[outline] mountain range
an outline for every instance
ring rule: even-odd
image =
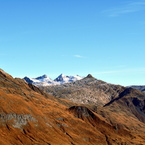
[[[145,93],[136,89],[112,84],[97,79],[90,75],[80,80],[73,82],[52,86],[37,87],[32,84],[28,83],[23,79],[17,78],[13,78],[12,76],[0,69],[0,140],[0,144],[5,145],[77,145],[145,145]]]
[[[84,77],[77,76],[79,75],[67,76],[63,74],[60,74],[57,78],[53,80],[49,77],[47,75],[43,75],[36,78],[31,78],[26,76],[25,78],[24,76],[24,80],[29,83],[39,87],[42,86],[46,86],[57,85],[73,82],[79,80],[80,80]]]

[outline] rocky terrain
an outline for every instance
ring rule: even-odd
[[[145,96],[140,91],[129,88],[126,88],[105,83],[94,78],[91,75],[79,81],[69,83],[69,87],[65,83],[67,89],[57,91],[57,87],[55,92],[51,89],[50,94],[43,91],[38,88],[37,87],[27,83],[23,79],[14,78],[2,70],[0,70],[0,140],[0,144],[5,145],[145,145],[145,126],[144,113],[145,106],[144,101]],[[94,100],[84,102],[87,97],[85,93],[89,91],[88,96],[89,99],[91,92],[90,88],[95,92],[96,96],[95,101]],[[72,101],[67,100],[67,93],[77,97],[78,95],[78,101],[82,95],[82,102]],[[84,94],[80,95],[82,90]],[[54,98],[52,94],[56,93]],[[78,93],[75,92],[78,88]]]
[[[103,81],[99,80],[95,78],[89,74],[88,76],[78,81],[77,81],[70,83],[55,86],[43,87],[39,87],[43,90],[56,97],[60,98],[67,99],[74,102],[84,104],[89,104],[93,105],[102,106],[106,104],[112,100],[113,99],[117,98],[120,93],[125,89],[125,87],[117,85],[110,84]]]
[[[55,96],[59,98],[62,98],[73,101],[73,102],[82,104],[90,108],[94,111],[96,112],[106,119],[107,119],[107,121],[113,125],[121,126],[121,127],[135,131],[137,127],[138,128],[139,128],[144,132],[140,127],[141,123],[144,127],[145,119],[145,96],[144,92],[142,92],[136,89],[134,89],[130,87],[125,87],[117,85],[107,83],[103,81],[97,79],[90,75],[87,76],[87,77],[81,80],[72,83],[66,84],[60,86],[42,87],[43,90],[50,93]]]

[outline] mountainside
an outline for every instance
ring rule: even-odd
[[[117,85],[113,85],[100,80],[98,80],[90,75],[89,75],[85,78],[81,79],[81,80],[66,84],[58,85],[60,86],[55,86],[41,87],[41,89],[59,98],[67,99],[77,103],[87,104],[103,106],[104,105],[110,101],[118,96],[125,88],[125,87]]]
[[[115,122],[126,128],[128,128],[129,125],[134,131],[134,127],[132,125],[136,126],[140,125],[139,121],[145,123],[145,94],[142,92],[138,90],[131,88],[124,87],[119,85],[110,84],[100,80],[98,80],[90,75],[87,76],[87,77],[81,80],[71,83],[58,86],[44,87],[40,88],[43,90],[59,98],[70,100],[76,103],[80,103],[86,105],[107,119],[110,123],[114,124]],[[124,118],[128,123],[126,123],[120,118]],[[129,120],[134,120],[133,122]]]
[[[145,125],[143,120],[139,120],[135,111],[136,110],[138,109],[138,111],[144,113],[144,105],[143,103],[144,97],[139,91],[137,92],[132,89],[127,90],[121,87],[121,90],[118,90],[119,96],[116,96],[103,106],[93,105],[89,105],[83,104],[83,105],[62,99],[57,98],[44,92],[35,86],[27,83],[23,80],[18,78],[14,79],[13,77],[1,70],[0,71],[0,135],[0,144],[5,145],[145,145]],[[96,83],[100,82],[100,85],[105,83],[96,79],[92,77],[88,76],[82,80],[78,81],[72,83],[76,84],[90,87],[94,86],[94,91]],[[134,95],[137,95],[140,94],[140,96],[138,96],[138,100],[134,100]],[[117,90],[117,86],[111,89]],[[129,107],[133,109],[131,110],[129,108]],[[81,84],[77,84],[81,82]],[[133,113],[130,112],[134,111]]]
[[[44,75],[36,78],[24,77],[24,80],[29,83],[39,87],[44,86],[58,85],[66,83],[74,82],[75,81],[80,80],[83,78],[77,75],[71,76],[66,76],[63,74],[62,74],[60,75],[54,80],[50,79],[47,75]]]

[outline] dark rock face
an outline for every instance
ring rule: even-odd
[[[89,75],[88,73],[87,78],[93,78],[93,77],[90,73]]]
[[[133,112],[139,120],[145,123],[145,97],[143,100],[138,98],[134,98],[133,97],[132,102],[135,107],[135,111]],[[133,108],[132,106],[131,110]]]
[[[143,103],[143,102],[137,98],[133,98],[132,103],[133,101],[133,104],[137,107],[141,107],[145,105],[141,103]]]
[[[36,78],[37,79],[40,80],[38,79],[43,79],[49,77],[46,75],[41,76]]]
[[[34,82],[27,77],[24,77],[24,80],[28,83],[32,84]]]

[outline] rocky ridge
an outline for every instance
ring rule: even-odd
[[[89,74],[88,76],[82,79],[71,83],[54,86],[44,87],[39,87],[43,90],[59,98],[67,99],[74,102],[84,104],[101,105],[103,106],[104,105],[110,101],[118,96],[125,88],[125,87],[117,85],[110,84],[103,81],[99,80],[95,78],[91,75]]]

